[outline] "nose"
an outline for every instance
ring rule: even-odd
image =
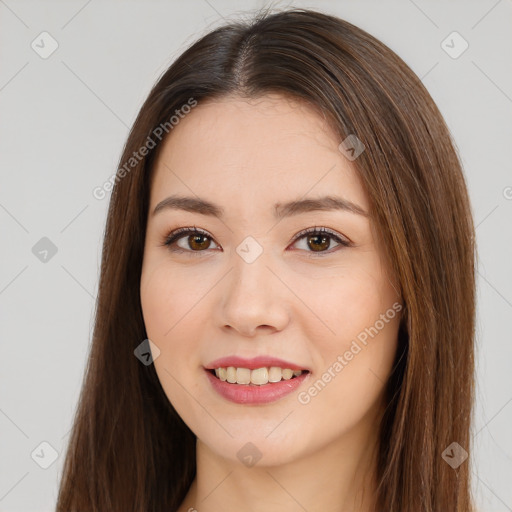
[[[234,251],[231,261],[231,270],[226,277],[223,285],[219,292],[221,297],[218,303],[220,324],[224,329],[233,330],[246,337],[254,337],[260,334],[269,334],[283,330],[289,322],[290,312],[289,297],[293,295],[279,277],[279,272],[274,269],[269,257],[264,252],[251,263]]]

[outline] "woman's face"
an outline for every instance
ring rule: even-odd
[[[382,250],[372,232],[368,200],[350,160],[339,149],[340,142],[315,110],[275,94],[249,101],[233,97],[201,103],[181,119],[164,142],[154,167],[140,291],[147,336],[160,352],[153,361],[160,382],[172,405],[201,442],[219,456],[249,465],[261,457],[261,465],[283,464],[331,446],[363,441],[375,431],[383,402],[383,391],[395,357],[401,304],[399,295],[387,272]],[[181,232],[168,245],[164,244],[178,228],[197,228],[198,232]],[[304,371],[290,378],[291,370]],[[328,231],[314,234],[315,228]],[[169,198],[189,198],[172,202]]]

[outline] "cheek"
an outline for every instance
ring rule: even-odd
[[[169,317],[164,313],[167,311],[173,311],[170,302],[170,295],[165,280],[159,278],[158,272],[153,272],[149,275],[148,271],[143,271],[141,279],[141,303],[144,321],[147,333],[149,338],[161,339],[169,328]]]
[[[149,337],[153,336],[155,342],[160,341],[163,349],[183,333],[183,330],[193,328],[196,312],[200,308],[194,307],[207,290],[207,282],[202,284],[190,273],[185,270],[176,271],[164,261],[149,258],[143,265],[140,290],[141,296],[141,303],[146,330]]]
[[[366,416],[376,414],[395,359],[400,316],[394,307],[393,296],[377,289],[368,282],[366,287],[361,281],[346,284],[345,288],[337,293],[336,299],[337,309],[328,319],[330,325],[336,333],[317,338],[316,353],[319,371],[314,376],[306,389],[297,398],[309,415],[322,418],[326,425],[338,425],[336,432],[348,431]]]
[[[328,415],[340,415],[344,418],[358,418],[368,410],[379,396],[387,382],[395,358],[401,306],[395,291],[388,279],[382,272],[377,259],[365,261],[365,265],[355,266],[348,272],[338,273],[338,278],[332,279],[322,294],[317,294],[312,306],[329,329],[322,329],[326,334],[310,338],[316,340],[316,357],[322,370],[315,378],[303,398],[302,403],[310,402],[314,409],[313,401]]]
[[[311,433],[311,439],[305,440],[305,444],[313,444],[320,430],[325,439],[334,439],[346,433],[366,432],[378,424],[380,413],[385,405],[384,391],[393,363],[396,350],[396,325],[390,323],[376,336],[370,339],[366,345],[359,343],[343,342],[343,346],[331,353],[323,373],[316,375],[307,388],[297,397],[303,412],[303,416],[320,420]]]
[[[200,339],[199,332],[195,336],[194,330],[199,330],[201,324],[196,317],[198,308],[194,306],[196,293],[189,293],[193,286],[184,290],[188,280],[178,276],[163,263],[158,265],[143,267],[141,279],[141,302],[144,322],[148,338],[159,348],[160,354],[154,361],[155,368],[163,388],[173,405],[180,401],[178,381],[188,388],[196,384],[197,376],[191,374],[191,370],[198,358],[198,350],[194,340]]]
[[[194,328],[199,331],[201,323],[193,315],[198,308],[192,308],[198,299],[194,299],[196,292],[190,293],[194,286],[183,290],[189,280],[179,276],[163,263],[150,266],[148,260],[143,267],[141,278],[141,302],[144,321],[148,338],[159,348],[160,354],[154,361],[155,370],[166,396],[180,415],[193,423],[198,420],[194,419],[190,401],[190,394],[197,396],[198,373],[192,371],[197,360],[197,372],[199,372],[198,348],[194,341],[200,337],[194,335]]]
[[[311,293],[311,288],[302,290],[302,295],[307,297],[307,303],[314,314],[307,317],[311,319],[310,324],[317,322],[317,339],[321,331],[322,346],[327,350],[342,350],[345,344],[375,323],[398,299],[389,281],[380,271],[380,267],[373,262],[367,264],[339,270],[328,279],[313,288],[316,293]]]

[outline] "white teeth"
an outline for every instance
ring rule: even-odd
[[[282,372],[282,376],[284,380],[288,380],[292,378],[293,374],[293,370],[289,369],[283,369]]]
[[[251,383],[258,385],[268,384],[268,369],[264,367],[264,368],[255,369],[251,371],[251,375],[250,377]]]
[[[227,382],[232,383],[236,383],[236,368],[232,367],[228,367],[227,370],[226,376],[227,378]]]
[[[227,370],[224,368],[220,368],[216,370],[216,374],[218,378],[222,381],[226,381],[227,379]]]
[[[223,367],[215,369],[215,375],[222,381],[226,381],[232,384],[242,384],[246,385],[250,384],[257,385],[263,385],[269,383],[274,383],[279,382],[282,380],[290,380],[291,378],[300,376],[303,372],[302,370],[283,369],[279,367],[265,367],[254,369],[230,367],[224,368]]]
[[[269,382],[278,382],[281,380],[282,376],[282,369],[279,367],[270,367],[269,370],[269,374],[268,378]]]
[[[251,370],[246,368],[237,368],[236,371],[236,380],[237,384],[249,384],[251,381]]]

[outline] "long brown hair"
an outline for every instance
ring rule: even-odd
[[[170,118],[187,103],[234,94],[251,98],[274,91],[307,101],[325,115],[342,142],[351,133],[363,142],[366,149],[353,163],[370,198],[372,219],[398,281],[405,306],[394,370],[387,385],[388,405],[381,425],[378,470],[378,510],[398,512],[467,512],[472,510],[469,459],[454,469],[441,457],[443,452],[453,441],[469,452],[474,383],[475,252],[473,219],[462,169],[451,135],[435,103],[417,76],[391,49],[361,29],[339,18],[310,10],[290,9],[278,12],[261,11],[249,21],[237,21],[211,31],[186,50],[159,79],[140,110],[125,145],[110,202],[104,239],[100,281],[92,345],[64,466],[57,504],[57,512],[175,511],[182,502],[195,475],[195,436],[178,416],[161,387],[153,365],[145,366],[134,355],[135,348],[147,338],[141,310],[139,290],[148,206],[150,173],[160,143],[154,128],[164,125],[171,134]],[[151,138],[156,148],[136,160],[130,160]]]

